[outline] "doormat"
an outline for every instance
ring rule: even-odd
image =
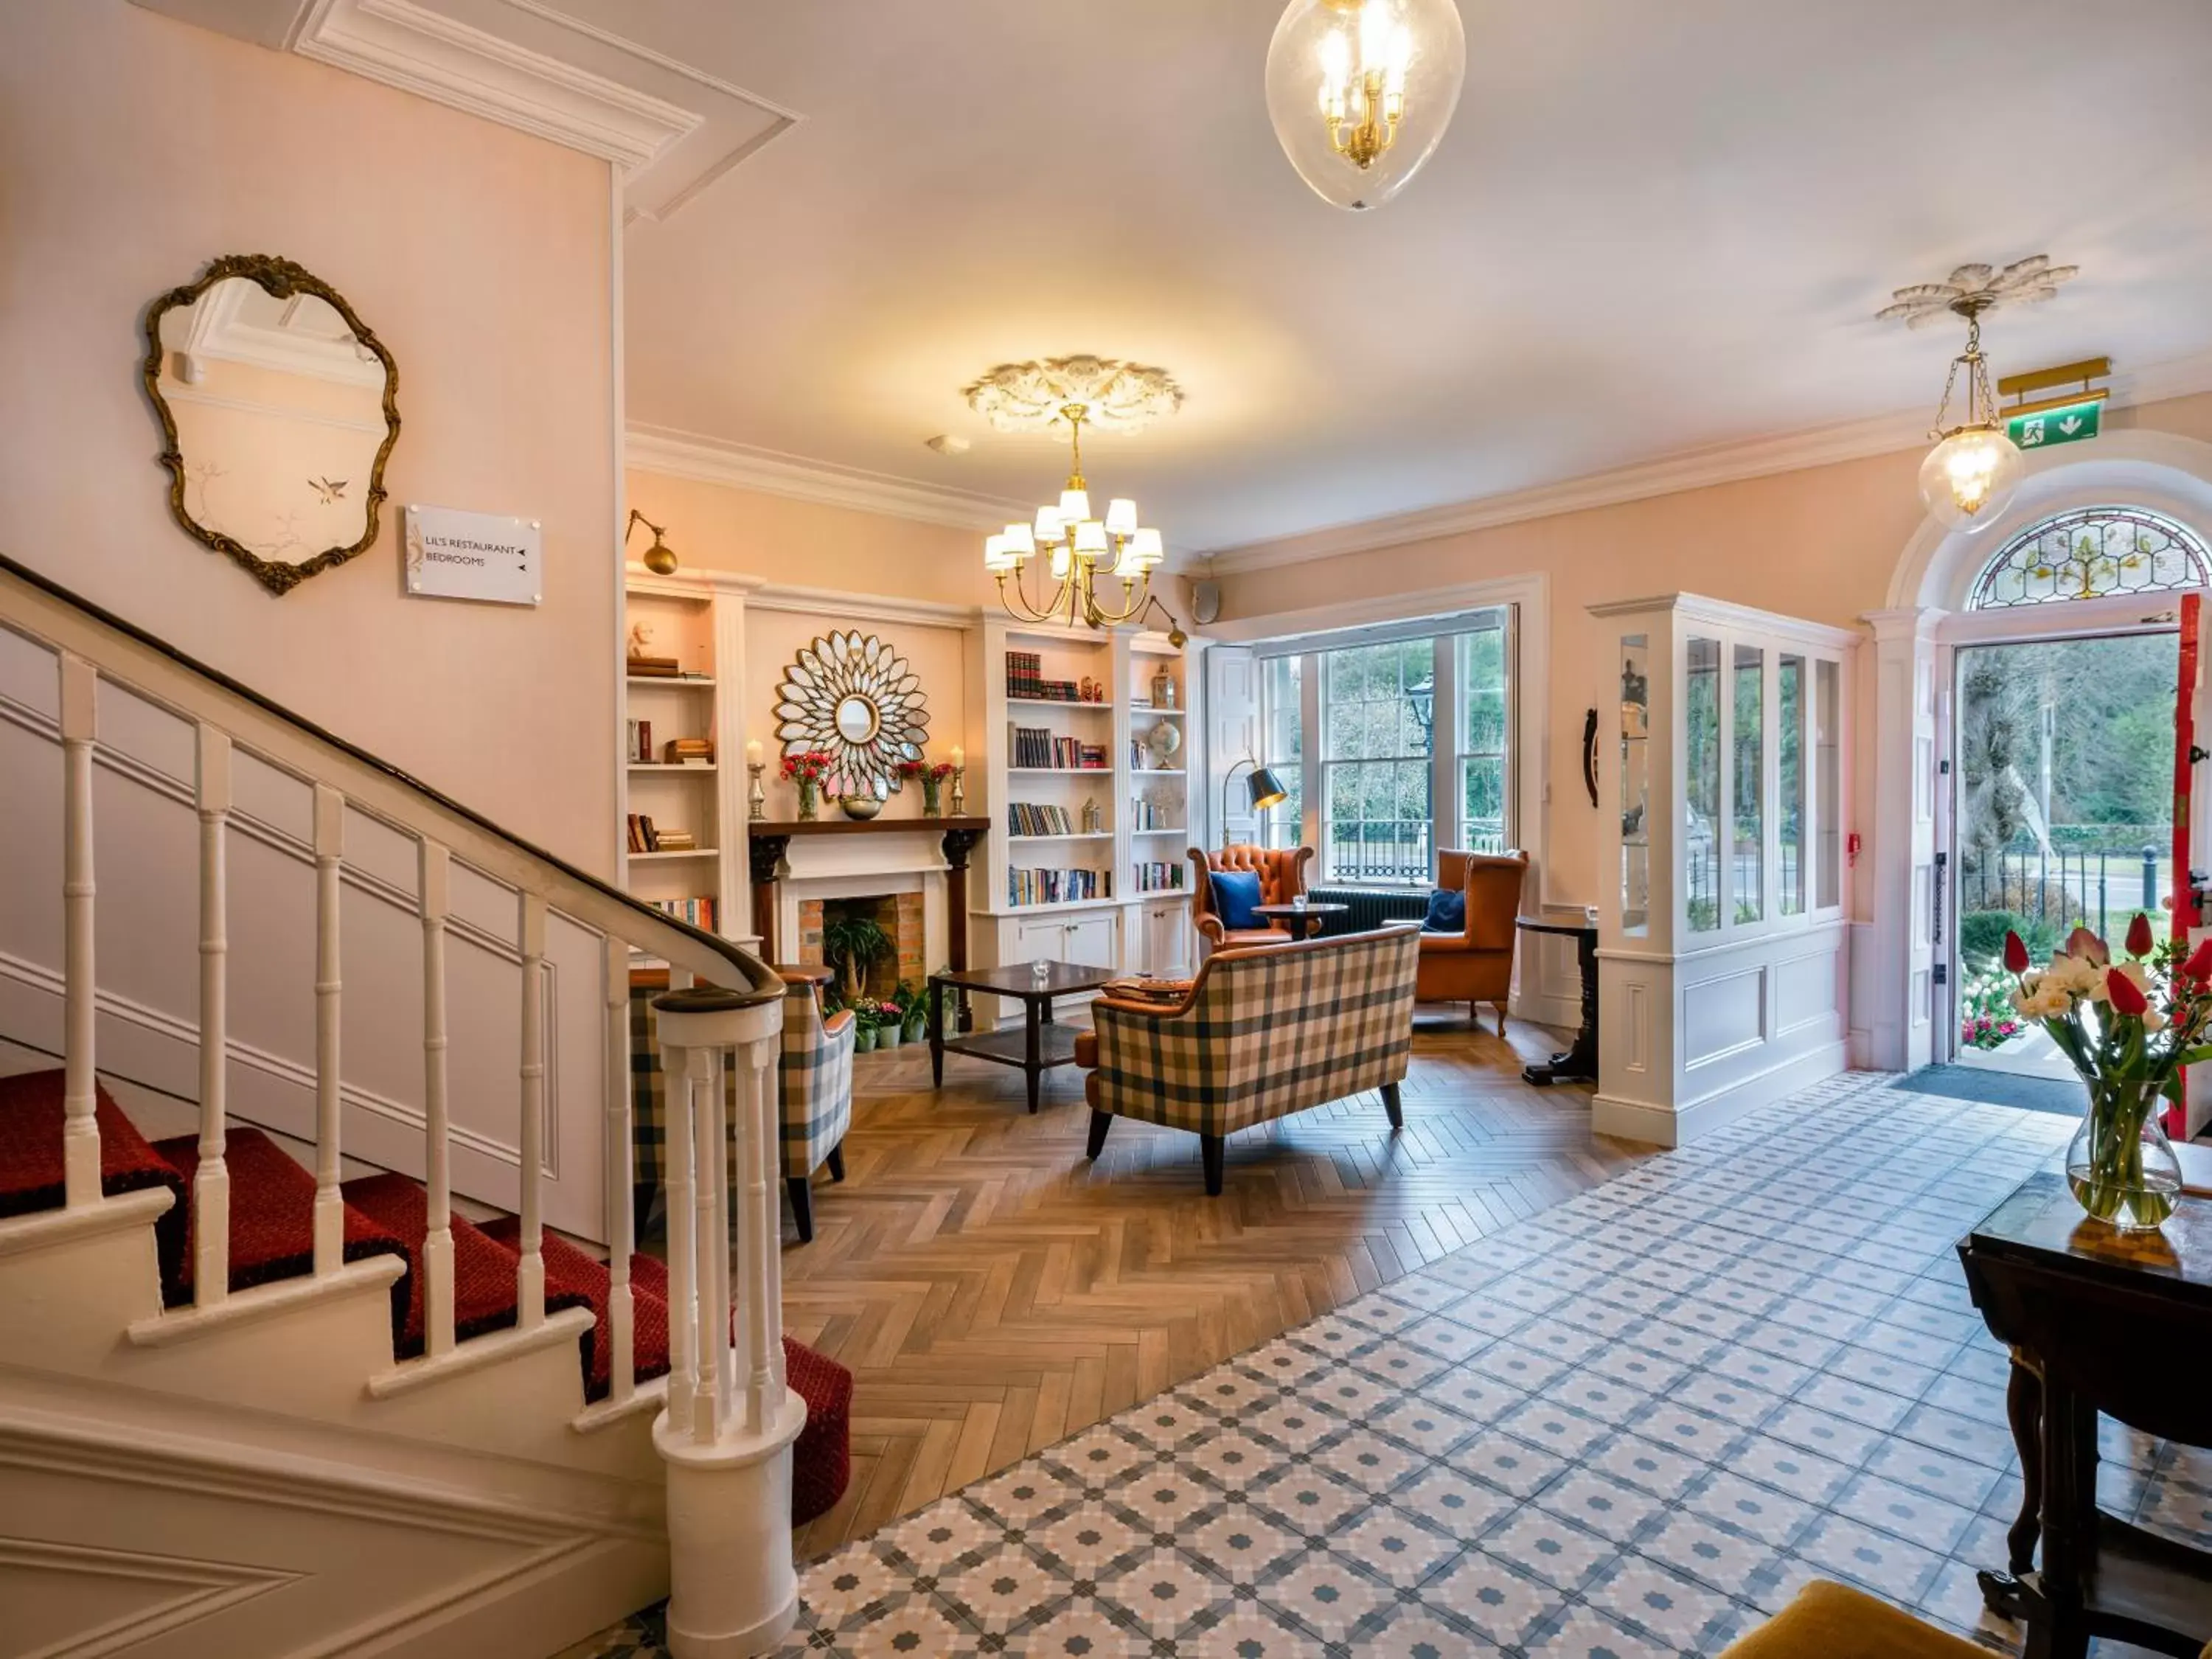
[[[2005,1106],[2079,1118],[2087,1108],[2083,1086],[2066,1080],[2011,1073],[1976,1066],[1936,1064],[1908,1075],[1899,1085],[1920,1094]]]

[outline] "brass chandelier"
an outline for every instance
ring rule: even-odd
[[[1056,501],[1039,507],[1033,521],[1011,523],[985,541],[984,563],[997,582],[1003,608],[1018,620],[1100,629],[1137,618],[1152,603],[1151,574],[1164,561],[1164,540],[1158,528],[1141,525],[1133,499],[1111,498],[1103,515],[1095,515],[1080,452],[1084,427],[1132,432],[1179,407],[1182,393],[1164,370],[1109,359],[1081,356],[1000,366],[964,390],[970,405],[1001,430],[1041,430],[1065,422],[1070,433],[1071,471]]]

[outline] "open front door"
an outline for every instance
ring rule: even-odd
[[[2191,592],[2182,596],[2174,746],[2172,867],[2169,877],[2174,937],[2192,949],[2207,936],[2203,882],[2212,858],[2193,803],[2194,783],[2206,751],[2198,746],[2197,732],[2212,730],[2212,708],[2207,708],[2203,594]],[[2167,1108],[2167,1133],[2178,1139],[2194,1137],[2212,1116],[2212,1065],[2190,1067],[2185,1080],[2185,1103]]]

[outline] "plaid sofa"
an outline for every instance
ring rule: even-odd
[[[835,1182],[844,1179],[842,1145],[851,1121],[853,1062],[857,1032],[850,1010],[824,1018],[811,984],[794,981],[787,988],[784,1024],[776,1074],[779,1094],[780,1155],[801,1243],[811,1240],[811,1176],[826,1163]],[[665,975],[633,975],[630,1001],[635,1182],[642,1194],[660,1188],[666,1178],[666,1091],[659,1059],[652,1000],[666,988]],[[726,1081],[734,1109],[735,1075],[726,1067]],[[734,1141],[730,1151],[730,1179],[737,1181]]]
[[[1224,1137],[1241,1129],[1370,1089],[1380,1089],[1393,1127],[1401,1124],[1399,1088],[1409,1065],[1419,938],[1406,927],[1290,945],[1220,950],[1208,958],[1181,1000],[1163,1004],[1108,996],[1092,1004],[1093,1032],[1079,1040],[1077,1060],[1092,1068],[1085,1086],[1093,1112],[1089,1152],[1097,1158],[1115,1115],[1194,1131],[1200,1137],[1207,1191],[1221,1190]]]

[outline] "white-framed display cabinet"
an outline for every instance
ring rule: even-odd
[[[1677,1146],[1845,1066],[1850,933],[1845,921],[1850,684],[1854,632],[1686,594],[1591,605],[1610,641],[1596,740],[1601,868],[1598,952],[1600,1080],[1592,1117],[1595,1131],[1660,1146]]]

